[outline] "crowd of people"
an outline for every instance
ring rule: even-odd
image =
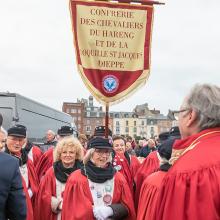
[[[73,137],[73,129],[68,126],[62,126],[56,133],[49,129],[46,134],[46,143],[42,146],[37,146],[29,142],[25,125],[17,124],[11,127],[6,131],[1,127],[0,138],[0,220],[14,219],[19,220],[98,220],[118,219],[135,220],[220,220],[220,88],[214,85],[203,84],[194,86],[191,91],[185,98],[179,110],[174,113],[178,118],[178,126],[167,132],[161,133],[157,138],[151,139],[142,138],[138,143],[131,137],[117,136],[108,131],[108,138],[106,137],[105,126],[97,126],[92,137],[81,134],[77,137]],[[4,119],[0,116],[0,126]]]

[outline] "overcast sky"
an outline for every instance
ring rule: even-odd
[[[4,92],[6,91],[18,93],[52,107],[61,110],[63,101],[71,102],[75,102],[77,98],[87,98],[90,94],[84,85],[77,71],[73,44],[69,9],[67,0],[22,0],[18,1],[14,0],[6,1],[0,0],[1,4],[0,11],[0,91]],[[146,85],[133,95],[122,102],[111,107],[110,110],[115,111],[131,111],[137,104],[148,103],[150,108],[161,109],[162,113],[167,114],[168,109],[177,109],[182,101],[184,96],[195,83],[212,83],[220,85],[220,31],[219,27],[220,15],[219,11],[220,5],[220,0],[187,0],[183,1],[177,0],[168,0],[165,6],[155,6],[155,10],[152,41],[151,73]]]

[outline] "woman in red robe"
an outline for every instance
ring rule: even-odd
[[[117,136],[113,138],[113,149],[115,153],[113,155],[113,165],[119,172],[123,174],[123,175],[127,181],[132,194],[133,196],[134,190],[134,177],[136,173],[140,166],[140,163],[136,156],[130,155],[127,153],[126,148],[126,143],[122,136]]]
[[[58,143],[54,153],[55,161],[53,165],[46,173],[40,184],[39,191],[37,195],[36,204],[34,211],[35,211],[35,220],[60,220],[62,215],[62,202],[63,198],[62,198],[65,187],[66,182],[70,174],[76,170],[81,168],[82,164],[81,161],[83,154],[83,148],[80,143],[76,138],[71,137],[67,137],[58,142]]]
[[[62,216],[62,220],[83,220],[106,219],[110,218],[115,219],[120,219],[135,220],[136,218],[132,197],[127,183],[123,176],[112,167],[111,160],[112,160],[111,156],[112,146],[108,141],[110,140],[99,137],[97,137],[90,140],[88,144],[88,150],[83,162],[85,163],[82,169],[72,173],[67,182],[64,194]]]

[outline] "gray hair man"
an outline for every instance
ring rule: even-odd
[[[157,202],[157,214],[153,219],[164,220],[172,219],[185,220],[193,220],[198,219],[202,220],[213,219],[220,219],[220,161],[220,89],[218,86],[207,84],[203,84],[201,85],[195,85],[189,94],[184,100],[179,111],[179,126],[182,139],[175,141],[172,152],[170,163],[172,166],[164,179]]]

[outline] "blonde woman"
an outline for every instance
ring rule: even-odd
[[[116,171],[113,167],[111,162],[112,160],[112,145],[108,142],[110,140],[99,137],[95,137],[88,142],[88,149],[83,161],[84,165],[81,169],[71,174],[66,185],[66,189],[64,194],[64,198],[62,216],[62,220],[97,220],[118,219],[135,220],[136,218],[132,196],[127,183],[122,174]]]
[[[66,182],[70,174],[76,170],[81,168],[81,162],[83,153],[83,149],[81,144],[76,138],[72,137],[66,137],[59,141],[56,148],[54,152],[54,162],[53,167],[51,167],[41,181],[39,191],[37,197],[35,213],[35,220],[41,220],[45,219],[50,220],[60,220],[61,216],[63,200],[63,193],[65,189]]]

